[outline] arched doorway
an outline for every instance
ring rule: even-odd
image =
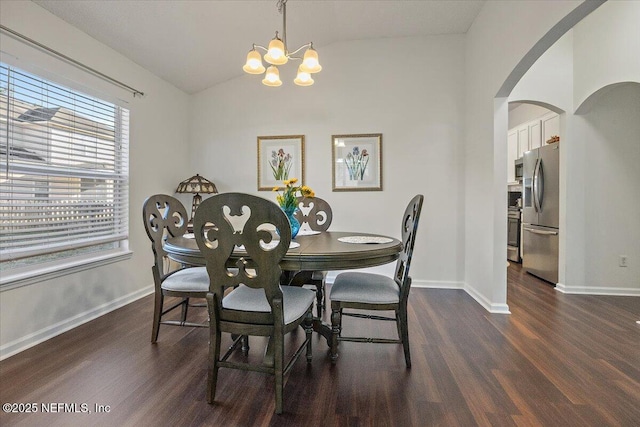
[[[640,235],[639,226],[629,221],[630,215],[637,218],[640,208],[624,200],[634,201],[639,196],[637,188],[625,185],[630,180],[639,181],[635,174],[636,167],[630,167],[628,161],[637,164],[637,123],[640,118],[640,108],[637,103],[638,83],[615,80],[624,77],[640,80],[638,65],[629,64],[626,71],[616,64],[615,70],[595,69],[592,63],[607,63],[598,53],[597,47],[588,51],[590,63],[584,62],[587,37],[582,37],[570,45],[584,49],[576,53],[575,68],[571,62],[572,80],[564,83],[569,95],[557,108],[567,112],[562,121],[563,138],[567,143],[561,145],[564,169],[562,188],[562,207],[563,231],[560,252],[560,275],[556,289],[563,292],[576,293],[623,295],[640,295],[640,282],[632,277],[627,266],[628,252],[635,258],[640,251],[638,240],[627,236]],[[518,92],[518,83],[511,87],[509,101],[524,101],[548,106],[548,92],[539,98],[530,95],[514,97],[514,92]],[[615,7],[619,17],[622,4],[611,4],[601,10],[610,18]],[[588,22],[599,22],[601,14],[599,10]],[[619,170],[629,171],[626,177]],[[496,118],[502,112],[496,109]],[[622,233],[618,229],[625,229],[626,235]],[[617,105],[626,105],[624,110]],[[532,71],[536,64],[531,64]]]
[[[507,137],[507,185],[508,189],[507,226],[507,254],[508,264],[515,273],[522,269],[554,284],[558,282],[559,226],[559,206],[565,202],[559,199],[559,179],[561,166],[558,142],[563,139],[560,130],[560,121],[565,117],[562,109],[544,102],[532,100],[516,100],[509,102],[509,115]],[[544,157],[544,187],[544,193],[540,191],[540,206],[536,207],[531,197],[538,193],[533,185],[538,180],[532,177],[534,157]]]

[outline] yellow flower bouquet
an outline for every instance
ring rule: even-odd
[[[277,202],[286,215],[290,222],[292,238],[295,238],[300,228],[300,224],[296,218],[295,213],[298,209],[297,196],[310,197],[315,197],[315,193],[312,189],[305,185],[297,186],[298,178],[292,178],[284,181],[283,180],[284,188],[280,193],[280,187],[274,187],[273,191],[278,193],[276,197]]]
[[[298,179],[296,178],[291,178],[291,179],[283,181],[284,187],[283,191],[280,194],[280,187],[274,187],[273,191],[278,193],[276,199],[280,207],[284,210],[294,209],[298,208],[297,198],[298,196],[309,197],[315,197],[314,191],[309,187],[305,185],[300,186],[296,186]]]

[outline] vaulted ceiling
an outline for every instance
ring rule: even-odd
[[[266,46],[275,33],[282,30],[282,17],[278,11],[275,0],[245,1],[193,1],[185,0],[163,1],[133,0],[108,1],[100,0],[33,0],[37,4],[160,77],[188,93],[195,93],[224,81],[241,75],[246,54],[254,43]],[[360,1],[302,1],[290,0],[287,4],[287,44],[291,50],[312,41],[322,60],[322,47],[339,41],[396,37],[465,33],[481,10],[484,0]]]

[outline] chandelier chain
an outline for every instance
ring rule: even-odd
[[[277,5],[277,6],[279,13],[282,13],[283,11],[284,5],[286,4],[287,0],[278,0]]]

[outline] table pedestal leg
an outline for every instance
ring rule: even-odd
[[[313,330],[325,338],[329,347],[331,347],[332,333],[331,326],[323,321],[319,318],[313,318]]]
[[[331,347],[332,333],[331,326],[323,321],[320,317],[313,317],[313,330],[318,333],[326,339],[328,347]],[[286,286],[291,285],[294,278],[299,271],[295,271],[283,270],[280,281],[281,285]],[[294,284],[300,286],[299,284]]]

